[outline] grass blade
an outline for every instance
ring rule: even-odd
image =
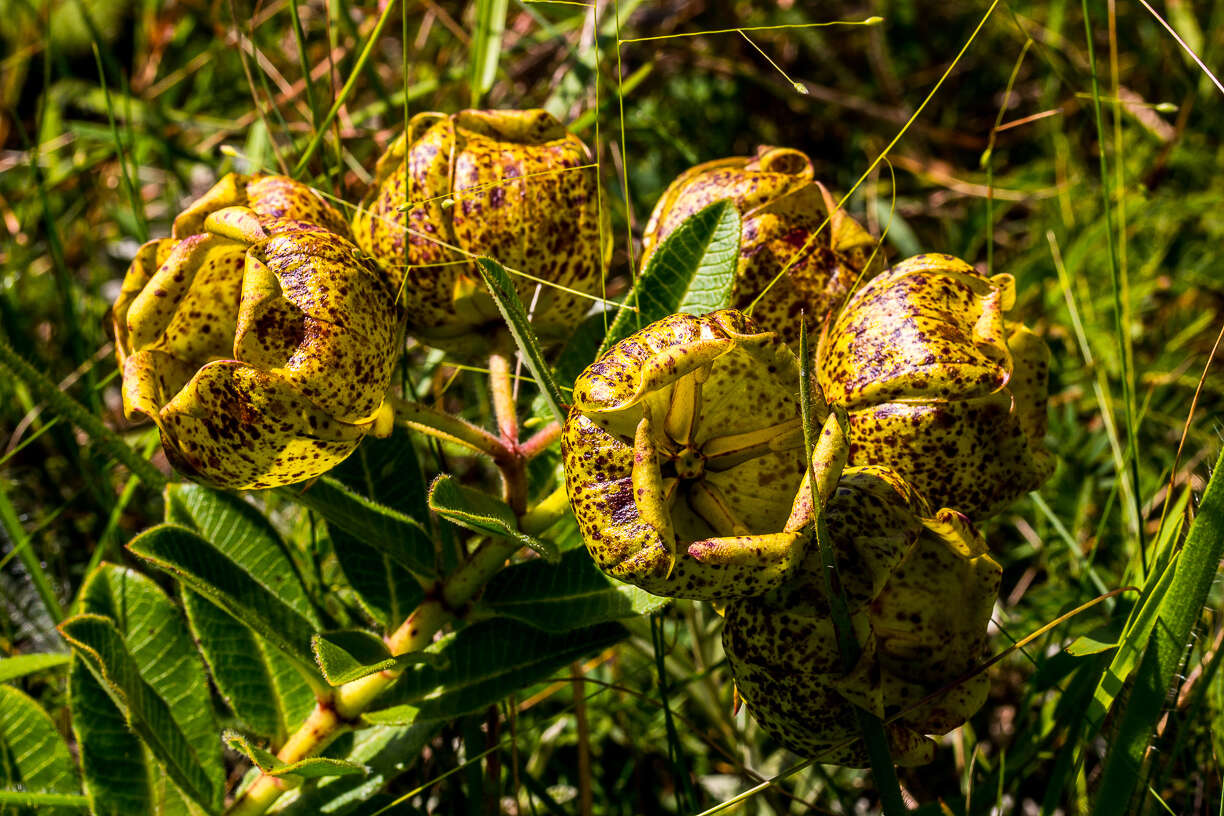
[[[491,89],[496,75],[509,0],[478,0],[476,12],[476,23],[470,51],[470,79],[471,107],[479,107],[483,96]]]
[[[1177,556],[1169,589],[1161,602],[1135,685],[1122,716],[1118,731],[1106,760],[1093,813],[1102,815],[1126,812],[1140,774],[1141,764],[1156,723],[1163,714],[1166,694],[1191,641],[1191,632],[1217,573],[1224,547],[1224,458],[1222,453],[1205,491],[1195,520],[1190,529],[1184,546]]]

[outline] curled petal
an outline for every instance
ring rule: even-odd
[[[491,256],[522,276],[514,276],[519,297],[529,308],[537,334],[554,339],[577,323],[591,303],[586,297],[600,291],[602,267],[606,259],[598,205],[598,182],[589,149],[546,111],[466,111],[449,116],[433,113],[418,114],[377,165],[375,180],[353,219],[353,228],[358,244],[392,272],[410,316],[410,331],[424,342],[455,351],[483,346],[479,327],[501,319],[472,262],[476,256]]]
[[[1054,462],[1052,455],[1024,433],[1010,393],[1001,393],[977,399],[928,404],[889,403],[850,412],[851,463],[895,467],[933,505],[953,505],[978,518],[988,518],[1001,510],[1017,496],[1036,488],[1052,473]]]
[[[993,393],[1006,386],[1012,367],[1003,327],[1003,310],[1006,292],[952,256],[922,255],[899,264],[872,280],[852,298],[831,330],[824,357],[820,362],[821,384],[828,399],[853,409],[862,405],[894,401],[966,399]]]
[[[280,486],[316,477],[344,459],[358,444],[370,425],[340,422],[300,394],[289,382],[277,374],[261,371],[236,361],[219,361],[203,366],[184,388],[160,410],[163,441],[176,466],[214,485],[236,489],[255,489]]]
[[[316,225],[341,236],[349,237],[349,228],[344,219],[317,193],[310,188],[285,176],[273,175],[245,175],[229,173],[175,219],[172,235],[177,239],[209,231],[205,222],[208,217],[219,210],[230,207],[247,207],[261,219],[280,219],[287,218]]]
[[[238,301],[240,296],[245,246],[221,236],[196,235],[178,242],[139,293],[132,300],[126,315],[127,336],[131,351],[151,349],[163,351],[185,361],[200,363],[230,355]]]

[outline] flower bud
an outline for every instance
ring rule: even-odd
[[[979,521],[997,513],[1018,496],[1039,486],[1053,470],[1053,457],[1041,446],[1046,429],[1048,348],[1022,324],[1004,319],[1014,302],[1014,281],[1008,274],[985,278],[964,262],[947,255],[927,254],[908,259],[878,276],[852,297],[828,334],[818,359],[819,378],[829,402],[844,405],[850,417],[851,465],[880,465],[895,469],[935,506],[955,506]]]
[[[726,607],[723,641],[738,692],[761,727],[791,751],[824,762],[861,766],[868,763],[854,706],[882,718],[901,715],[885,726],[893,760],[901,765],[923,764],[933,757],[934,743],[924,735],[945,733],[965,722],[985,701],[989,681],[983,672],[961,681],[984,654],[988,622],[1002,571],[963,515],[946,509],[931,517],[924,501],[896,474],[882,467],[847,468],[825,508],[825,525],[860,654],[852,669],[846,672],[825,586],[825,570],[819,550],[812,546],[792,580],[764,596],[735,600]]]
[[[762,332],[738,311],[726,310],[705,316],[675,315],[656,322],[616,344],[576,380],[573,405],[561,434],[568,493],[589,551],[599,567],[612,576],[661,595],[713,600],[761,593],[780,584],[798,564],[808,543],[811,518],[810,490],[799,490],[806,477],[796,359],[772,332]],[[839,458],[831,451],[826,454],[830,464]]]
[[[159,426],[168,459],[188,477],[222,487],[251,490],[312,479],[344,459],[387,413],[382,401],[393,368],[399,316],[381,271],[348,240],[318,224],[342,223],[332,209],[303,186],[283,177],[228,177],[176,219],[175,238],[152,241],[142,246],[127,273],[113,312],[126,415],[145,414]],[[316,223],[279,217],[300,214]]]
[[[656,205],[643,235],[643,266],[660,243],[687,218],[717,200],[731,199],[742,218],[740,254],[731,305],[745,310],[765,291],[763,298],[752,309],[753,318],[763,326],[775,331],[793,348],[798,346],[800,314],[804,314],[810,333],[817,333],[829,311],[836,310],[860,280],[868,280],[884,267],[883,250],[877,251],[878,242],[842,210],[826,188],[815,180],[811,159],[795,149],[762,146],[755,157],[735,157],[708,162],[691,168],[672,182]]]
[[[502,321],[473,261],[478,256],[493,257],[509,270],[536,331],[545,341],[559,339],[575,326],[600,290],[604,254],[598,207],[598,178],[589,149],[546,110],[502,111],[466,110],[452,116],[424,112],[412,118],[407,129],[378,161],[375,180],[352,221],[355,238],[390,274],[409,316],[409,332],[424,343],[448,350],[474,354],[488,349],[484,327]]]

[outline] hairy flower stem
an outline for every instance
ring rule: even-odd
[[[58,386],[13,350],[6,341],[0,338],[0,370],[7,370],[30,389],[39,401],[46,402],[56,414],[80,428],[97,448],[123,464],[147,486],[155,490],[160,490],[170,481],[156,467],[133,451],[120,437],[84,406],[67,394],[60,390]]]
[[[434,636],[452,616],[462,616],[466,607],[479,593],[487,581],[502,568],[506,560],[517,548],[517,542],[501,539],[487,539],[462,566],[432,589],[427,597],[386,641],[391,652],[397,655],[421,650],[432,642]],[[288,764],[316,754],[352,725],[377,697],[394,683],[402,673],[402,669],[390,669],[353,681],[337,688],[333,699],[320,701],[310,716],[289,739],[276,755]],[[229,809],[230,816],[253,816],[264,813],[290,785],[283,780],[263,773]]]
[[[526,460],[556,439],[556,430],[547,426],[531,438],[532,452],[498,439],[474,425],[410,401],[393,400],[398,419],[410,427],[489,455],[500,469],[522,532],[537,536],[568,511],[568,499],[563,485],[532,508],[526,508]],[[517,542],[504,539],[485,539],[462,566],[428,590],[426,598],[385,641],[394,656],[419,651],[432,644],[435,635],[453,617],[462,617],[473,600],[519,546]],[[318,754],[339,735],[354,725],[381,693],[394,684],[404,670],[396,667],[342,685],[326,698],[320,698],[313,712],[276,754],[286,764]],[[262,773],[228,810],[230,816],[256,816],[267,811],[291,784],[277,777]],[[493,389],[511,386],[508,360],[504,378],[492,375]],[[506,429],[499,412],[499,428]]]
[[[503,333],[489,359],[489,382],[495,417],[503,446],[511,455],[499,459],[493,458],[503,478],[503,498],[518,517],[526,511],[527,491],[526,459],[522,454],[518,441],[519,431],[511,365],[512,355],[504,350],[512,346],[508,334]]]

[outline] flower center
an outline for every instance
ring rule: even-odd
[[[685,480],[695,480],[701,478],[704,473],[705,465],[705,458],[700,451],[691,447],[685,447],[674,457],[674,465],[678,478]]]

